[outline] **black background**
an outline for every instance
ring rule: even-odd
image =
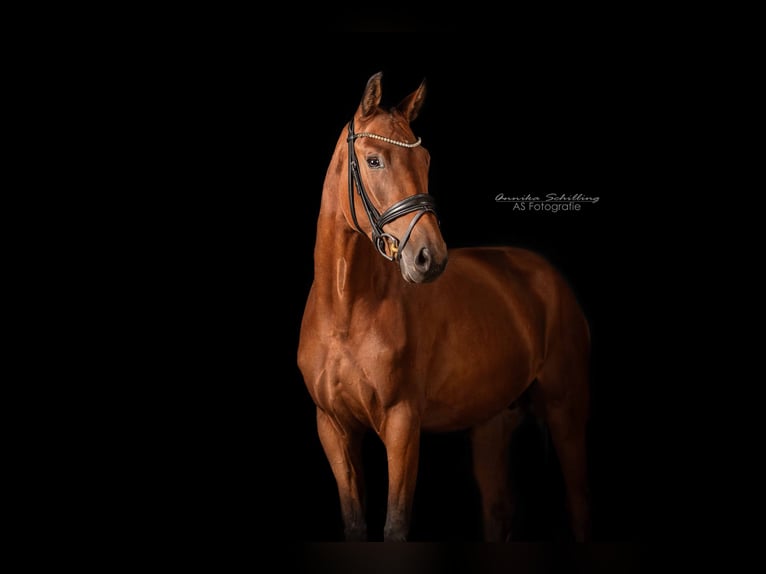
[[[172,48],[151,69],[151,117],[163,119],[142,146],[141,182],[145,166],[162,165],[161,194],[146,193],[151,209],[144,213],[142,301],[148,301],[152,327],[142,348],[159,361],[148,387],[146,470],[138,473],[151,494],[154,525],[246,540],[254,538],[309,543],[343,539],[336,486],[316,435],[314,408],[296,365],[299,326],[313,271],[313,244],[323,178],[338,136],[356,108],[370,75],[383,71],[383,105],[394,105],[426,79],[427,100],[413,128],[431,154],[430,192],[436,199],[447,245],[509,244],[533,248],[548,257],[569,279],[589,319],[593,336],[592,415],[589,441],[595,541],[636,542],[643,534],[642,456],[632,335],[637,313],[627,288],[632,261],[629,240],[642,184],[642,157],[634,137],[646,119],[636,101],[652,97],[635,73],[639,65],[635,49],[620,42],[619,29],[594,39],[574,32],[564,38],[497,36],[477,42],[458,27],[423,33],[360,22],[294,49],[252,40],[252,34],[217,35],[174,58]],[[424,435],[411,535],[414,541],[481,541],[480,515],[466,434]],[[544,435],[533,425],[523,426],[512,450],[513,477],[520,499],[517,531],[521,541],[567,539],[560,478],[555,460],[544,456]],[[522,213],[495,201],[496,196],[552,193],[594,195],[600,200],[572,213]],[[375,439],[366,443],[370,535],[379,539],[385,517],[385,453]],[[127,112],[126,126],[142,114]]]

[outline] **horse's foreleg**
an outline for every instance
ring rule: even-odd
[[[317,409],[317,425],[319,437],[337,483],[345,532],[345,539],[351,541],[367,540],[367,530],[364,509],[364,490],[362,456],[362,434],[340,429],[332,419],[321,409]]]
[[[420,417],[407,403],[399,403],[387,411],[381,434],[387,453],[388,463],[388,502],[386,520],[384,528],[384,541],[405,541],[408,534],[418,466],[420,435]]]
[[[491,419],[473,428],[471,432],[473,469],[481,497],[484,537],[487,542],[505,541],[510,535],[513,512],[513,500],[510,489],[509,479],[509,447],[513,432],[521,421],[523,417],[520,407],[506,409]]]

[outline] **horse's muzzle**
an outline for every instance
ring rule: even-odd
[[[442,250],[425,245],[412,250],[406,248],[400,260],[400,270],[404,279],[409,282],[414,283],[427,283],[436,280],[442,273],[446,266],[448,258],[446,248]]]

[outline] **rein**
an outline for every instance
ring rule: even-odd
[[[373,204],[362,183],[358,162],[354,148],[354,141],[359,138],[368,137],[406,148],[414,148],[421,144],[420,137],[414,144],[395,140],[369,132],[354,133],[353,122],[353,117],[348,126],[349,186],[349,199],[351,215],[358,231],[364,235],[357,219],[353,191],[355,185],[372,228],[372,241],[379,253],[390,261],[397,261],[418,221],[428,212],[435,213],[435,202],[429,194],[421,193],[405,198],[393,204],[381,214],[377,210]],[[417,211],[417,215],[413,218],[405,234],[401,240],[383,230],[385,225],[405,215]],[[386,247],[392,254],[387,253]]]

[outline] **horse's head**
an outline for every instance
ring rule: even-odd
[[[429,153],[414,135],[410,125],[420,111],[425,95],[425,82],[391,110],[380,109],[382,73],[378,72],[369,79],[360,104],[348,128],[349,199],[344,210],[350,226],[357,229],[369,237],[382,256],[397,263],[405,280],[415,283],[429,282],[437,278],[445,268],[448,252],[440,231],[432,197],[428,193]]]

